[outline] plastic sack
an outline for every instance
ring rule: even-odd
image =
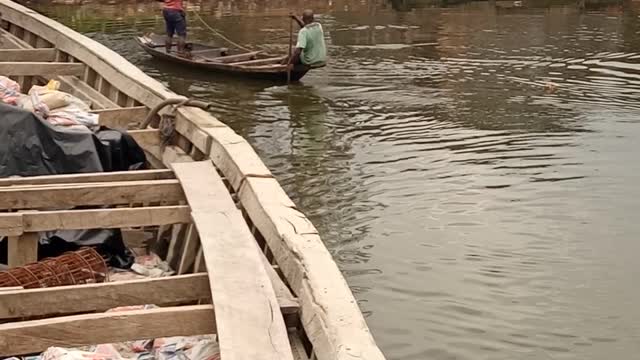
[[[56,90],[51,90],[47,87],[33,86],[28,94],[30,95],[37,94],[42,102],[43,102],[52,110],[63,108],[71,106],[79,110],[90,111],[90,107],[80,99],[70,94]]]
[[[156,360],[220,360],[220,349],[216,339],[215,335],[205,335],[201,336],[177,337],[158,338],[154,340],[152,352]]]
[[[17,105],[18,100],[20,96],[20,85],[16,82],[5,76],[0,76],[0,102],[2,102],[11,105]]]
[[[83,125],[89,127],[93,127],[98,125],[99,114],[90,113],[84,110],[78,108],[72,105],[50,111],[50,112],[46,120],[52,124],[57,125],[69,126],[72,125]]]
[[[77,125],[84,125],[88,127],[97,126],[99,115],[90,113],[90,107],[80,99],[70,94],[58,90],[60,84],[56,81],[52,80],[45,86],[34,86],[28,91],[31,98],[31,109],[25,105],[24,108],[35,112],[42,116],[51,124],[64,126]],[[37,110],[43,109],[45,105],[48,111]]]
[[[173,275],[174,271],[172,270],[167,262],[162,260],[158,255],[152,253],[151,255],[140,256],[136,258],[135,263],[131,266],[131,270],[136,273],[144,276],[153,278],[169,276]]]
[[[40,86],[34,85],[28,92],[29,95],[36,93],[45,101],[52,110],[62,107],[68,106],[72,106],[78,109],[86,111],[90,111],[90,106],[85,103],[80,99],[70,94],[58,90],[59,86],[50,81],[48,85],[44,86]]]
[[[27,95],[21,94],[17,102],[17,106],[23,109],[37,114],[42,118],[46,118],[49,113],[49,108],[42,102],[37,94]],[[36,104],[34,107],[34,103]]]
[[[45,87],[39,86],[33,86],[29,92],[30,97],[30,101],[23,101],[22,107],[27,110],[32,111],[44,118],[50,123],[54,125],[68,126],[75,125],[83,125],[89,127],[93,127],[98,125],[99,114],[90,113],[90,107],[75,96],[56,90],[51,90],[51,88],[56,88],[56,86]]]
[[[49,107],[45,102],[41,101],[40,96],[36,93],[34,93],[29,96],[30,102],[27,104],[31,106],[25,108],[25,109],[33,112],[43,118],[47,118],[49,115]]]
[[[49,347],[42,355],[42,360],[123,360],[122,356],[117,351],[113,346],[107,344],[105,345],[100,345],[95,347],[94,351],[84,351],[76,349],[69,349],[57,347]]]

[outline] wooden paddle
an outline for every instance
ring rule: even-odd
[[[289,45],[287,70],[287,84],[290,84],[291,76],[291,64],[292,58],[291,60],[292,52],[293,31],[293,18],[290,17],[290,30]]]

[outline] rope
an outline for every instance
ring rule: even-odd
[[[219,37],[240,49],[247,51],[252,51],[252,50],[248,48],[238,44],[221,34],[204,21],[197,11],[195,10],[191,10],[191,11],[202,24],[207,28],[215,35],[219,36]]]

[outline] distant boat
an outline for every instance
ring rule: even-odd
[[[184,65],[191,68],[214,72],[224,73],[246,77],[263,79],[275,81],[287,81],[287,65],[282,63],[287,57],[270,55],[262,51],[229,52],[228,48],[215,47],[193,43],[188,43],[187,56],[178,56],[177,52],[166,52],[164,36],[151,34],[140,37],[136,37],[136,41],[147,53],[156,58]],[[306,66],[295,66],[291,72],[291,81],[299,81],[311,68]],[[325,66],[321,65],[314,68]]]

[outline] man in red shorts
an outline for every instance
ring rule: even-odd
[[[171,52],[174,33],[177,34],[178,40],[177,49],[178,55],[184,55],[185,51],[186,37],[186,27],[187,29],[186,17],[183,4],[183,0],[156,0],[163,3],[163,16],[165,20],[166,30],[166,37],[165,44],[167,53]]]

